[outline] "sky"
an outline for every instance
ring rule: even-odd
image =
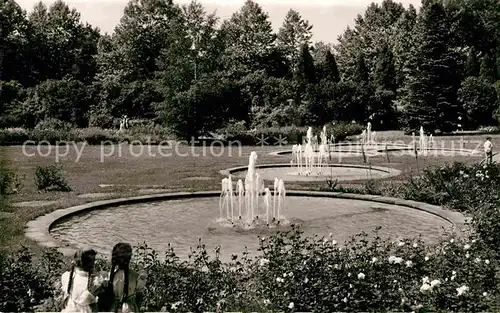
[[[313,41],[323,41],[329,43],[336,43],[338,37],[348,26],[352,26],[357,15],[362,14],[371,2],[383,2],[379,0],[263,0],[256,0],[269,15],[275,30],[279,29],[287,12],[291,8],[296,10],[313,25]],[[100,28],[102,32],[113,33],[114,27],[118,24],[128,0],[65,0],[68,5],[77,9],[80,13],[83,21]],[[208,12],[215,12],[222,19],[228,18],[242,6],[245,0],[200,0]],[[39,0],[16,0],[28,13]],[[406,8],[411,3],[418,9],[422,0],[399,0]],[[45,4],[50,5],[55,0],[42,0]],[[188,0],[173,0],[177,3],[188,3]]]

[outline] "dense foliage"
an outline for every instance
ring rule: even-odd
[[[208,14],[198,1],[182,6],[170,0],[129,1],[119,24],[110,36],[82,22],[79,13],[59,0],[49,7],[39,2],[28,15],[14,0],[0,2],[0,127],[32,128],[47,119],[58,119],[74,127],[117,128],[116,119],[125,114],[134,119],[147,119],[168,128],[176,135],[187,138],[196,137],[227,126],[232,120],[245,123],[246,129],[287,126],[322,125],[332,122],[372,122],[374,130],[402,127],[410,131],[423,126],[430,131],[454,131],[460,123],[463,128],[495,125],[499,105],[500,53],[500,4],[495,0],[424,0],[419,12],[411,5],[408,9],[392,0],[370,5],[340,37],[338,44],[311,42],[313,26],[294,10],[289,11],[280,29],[274,33],[267,13],[254,0],[249,0],[230,18],[221,22],[214,14]]]

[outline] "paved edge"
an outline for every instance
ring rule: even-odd
[[[400,170],[394,168],[375,166],[352,164],[343,163],[345,164],[324,164],[323,167],[342,167],[363,169],[379,171],[389,174],[389,176],[382,178],[395,177],[401,174]],[[218,171],[221,175],[228,176],[233,173],[248,170],[248,166],[240,166],[231,168]],[[290,168],[290,164],[284,163],[277,164],[261,164],[255,165],[256,169],[261,168],[261,169],[266,168],[271,168],[276,167],[281,168],[286,167]],[[314,182],[318,180],[314,180]]]
[[[65,255],[70,256],[75,252],[75,248],[64,244],[50,235],[50,230],[55,224],[60,221],[81,213],[88,212],[93,210],[104,209],[115,206],[149,202],[202,197],[216,197],[220,196],[220,191],[202,191],[200,192],[189,192],[158,194],[108,200],[97,201],[54,211],[48,214],[39,217],[27,223],[25,231],[25,236],[33,240],[42,246],[47,247],[56,248]],[[426,212],[441,218],[452,224],[452,229],[459,232],[465,227],[467,220],[461,213],[445,210],[440,207],[420,202],[373,195],[366,195],[335,192],[303,191],[287,191],[287,196],[320,197],[360,200],[401,206]]]

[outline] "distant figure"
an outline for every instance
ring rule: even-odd
[[[88,313],[92,312],[97,300],[95,296],[91,293],[92,283],[91,277],[95,261],[96,251],[91,249],[86,251],[79,250],[75,253],[71,270],[64,273],[61,278],[62,287],[64,294],[64,307],[62,312],[73,312]]]
[[[486,157],[486,161],[488,164],[492,163],[493,151],[492,152],[493,145],[491,141],[491,137],[487,137],[485,142],[484,145],[484,150]]]
[[[136,272],[130,268],[130,264],[132,256],[132,248],[130,244],[126,243],[117,243],[112,250],[111,267],[110,277],[105,296],[112,299],[107,299],[104,304],[99,306],[99,312],[139,312],[142,300],[142,293],[146,284],[146,279],[145,275]]]
[[[124,115],[120,121],[120,129],[118,130],[122,131],[129,128],[128,122],[128,118],[127,115]]]
[[[124,115],[124,128],[127,129],[129,128],[129,119],[127,115]]]

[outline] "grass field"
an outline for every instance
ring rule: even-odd
[[[11,206],[0,212],[0,247],[11,249],[18,248],[21,244],[35,248],[34,243],[25,238],[23,233],[26,222],[54,210],[96,200],[96,198],[83,198],[82,195],[92,193],[107,193],[98,200],[137,195],[149,192],[158,192],[206,190],[219,190],[222,177],[219,173],[220,170],[231,167],[246,165],[250,151],[256,151],[258,155],[258,164],[273,163],[290,163],[290,158],[269,155],[271,151],[291,149],[291,146],[269,146],[224,148],[216,147],[211,151],[209,147],[180,147],[175,151],[171,149],[163,149],[163,156],[157,147],[144,147],[141,155],[139,146],[85,146],[79,144],[75,147],[81,152],[81,156],[74,147],[69,147],[68,154],[60,158],[59,162],[73,191],[66,193],[55,192],[39,193],[34,185],[34,174],[37,166],[57,163],[55,147],[42,146],[37,152],[37,147],[27,147],[24,152],[22,146],[3,147],[11,166],[19,175],[23,176],[23,188],[20,193],[11,197]],[[418,175],[415,157],[411,155],[397,156],[390,154],[388,163],[387,155],[383,154],[369,159],[369,164],[391,167],[403,171],[400,176],[386,180],[403,181],[411,175]],[[480,161],[482,157],[450,156],[431,156],[418,158],[418,166],[420,170],[430,165],[437,165],[457,161],[471,163]],[[400,132],[382,132],[377,135],[377,140],[402,141],[409,143],[412,136],[405,136]],[[481,148],[485,135],[479,136],[464,136],[464,148],[470,149]],[[450,137],[435,138],[439,146],[458,148],[460,137]],[[287,189],[315,189],[326,185],[326,182],[287,184]],[[363,157],[350,157],[341,159],[341,163],[363,164]],[[22,202],[37,201],[56,201],[45,205],[36,205]],[[500,135],[493,135],[493,145],[500,148]],[[65,154],[65,147],[59,147],[60,154]],[[361,180],[348,185],[363,184]],[[339,163],[337,159],[331,163]]]

